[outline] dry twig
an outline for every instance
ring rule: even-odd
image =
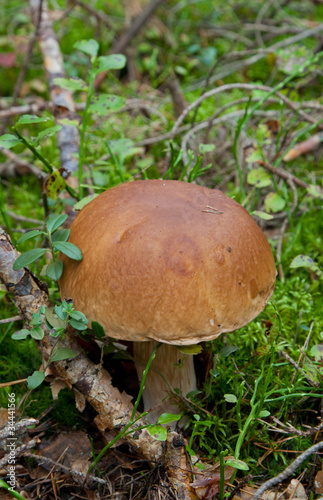
[[[314,445],[309,448],[294,460],[283,472],[279,474],[274,478],[272,478],[264,483],[256,492],[253,496],[251,500],[259,500],[264,492],[270,489],[285,480],[289,478],[297,469],[311,454],[315,453],[323,448],[323,441]]]

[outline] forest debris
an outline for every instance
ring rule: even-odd
[[[323,468],[316,474],[314,484],[316,493],[319,494],[323,494]]]
[[[54,462],[59,463],[71,469],[72,476],[76,482],[81,483],[84,481],[83,476],[86,475],[87,471],[90,466],[91,448],[91,443],[86,433],[82,431],[68,432],[64,432],[58,435],[51,441],[43,441],[39,446],[40,455]],[[42,466],[48,470],[52,469],[52,463],[44,461]],[[82,476],[78,474],[73,475],[73,471],[80,472]]]
[[[220,488],[220,461],[213,466],[209,466],[205,465],[206,469],[203,471],[199,470],[198,472],[196,466],[194,474],[199,476],[195,480],[191,485],[195,490],[199,500],[207,500],[211,499],[219,492]],[[228,481],[234,472],[234,468],[226,465],[224,469],[224,480]],[[225,458],[234,458],[229,456]]]
[[[187,466],[187,461],[185,447],[187,444],[184,438],[175,432],[170,432],[167,437],[165,457],[165,465],[169,481],[177,493],[179,498],[183,500],[196,500],[196,495],[191,483],[191,472]]]

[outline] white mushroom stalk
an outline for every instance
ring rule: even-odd
[[[170,396],[170,391],[175,390],[179,390],[179,396],[183,398],[191,392],[197,390],[197,385],[194,364],[194,356],[181,353],[177,347],[169,344],[163,344],[158,350],[147,376],[145,387],[143,394],[144,409],[149,411],[147,418],[152,422],[156,422],[162,413],[179,414],[179,408]],[[139,379],[141,381],[144,369],[157,343],[156,341],[150,341],[146,342],[134,342],[134,355],[135,363]]]

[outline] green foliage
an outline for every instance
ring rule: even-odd
[[[22,329],[12,334],[11,338],[14,340],[24,340],[29,336],[35,340],[40,341],[44,338],[44,329],[46,326],[49,331],[49,335],[57,339],[51,351],[47,362],[43,371],[35,370],[32,375],[28,377],[27,384],[29,389],[34,389],[41,385],[45,378],[45,371],[47,366],[52,362],[62,361],[61,360],[74,358],[76,354],[72,349],[59,347],[60,339],[64,338],[64,334],[68,325],[79,331],[87,329],[88,320],[82,312],[73,310],[73,304],[63,301],[61,305],[54,307],[54,312],[52,308],[46,309],[43,305],[40,309],[38,313],[33,313],[33,317],[29,324],[30,329]],[[59,226],[58,222],[63,219],[56,218],[52,218],[47,226],[50,230],[55,231]]]
[[[32,178],[6,179],[0,197],[0,212],[4,223],[23,252],[14,269],[30,265],[39,277],[45,254],[50,249],[52,259],[43,272],[57,307],[35,314],[27,330],[23,325],[2,325],[0,331],[0,380],[28,379],[28,387],[35,389],[25,409],[28,415],[36,417],[53,403],[48,386],[41,383],[45,373],[39,371],[40,358],[34,341],[41,342],[44,323],[58,342],[50,361],[71,358],[76,354],[58,345],[68,323],[81,334],[87,330],[87,319],[70,304],[58,302],[56,283],[62,272],[62,263],[58,258],[59,251],[77,260],[81,258],[80,251],[68,242],[69,230],[61,227],[66,217],[61,215],[66,201],[60,194],[66,188],[74,199],[80,199],[75,208],[79,210],[99,192],[139,175],[143,178],[159,178],[195,181],[202,175],[202,182],[211,188],[218,185],[260,219],[275,253],[280,238],[281,216],[288,214],[288,226],[281,243],[280,272],[273,298],[261,315],[243,329],[226,335],[209,344],[213,364],[205,385],[189,395],[192,405],[187,409],[189,442],[188,451],[192,456],[198,450],[209,457],[259,475],[256,462],[264,453],[255,443],[259,441],[275,450],[275,439],[268,429],[268,417],[273,416],[302,429],[304,413],[310,426],[316,424],[314,416],[322,396],[322,387],[315,388],[278,354],[284,349],[295,360],[299,360],[300,348],[305,349],[307,358],[304,369],[311,378],[322,385],[322,317],[323,221],[321,216],[322,192],[320,185],[321,159],[312,152],[286,165],[282,164],[284,153],[316,132],[317,123],[306,123],[295,109],[286,113],[283,102],[269,103],[277,89],[299,104],[300,111],[304,100],[321,103],[320,60],[312,55],[316,41],[314,37],[270,54],[242,71],[238,69],[228,76],[212,82],[207,79],[241,58],[233,55],[235,51],[250,49],[251,32],[235,33],[243,18],[255,22],[259,10],[257,4],[212,2],[171,2],[172,15],[160,10],[166,30],[150,26],[138,35],[134,63],[139,73],[139,82],[129,82],[122,78],[125,59],[123,55],[99,56],[110,52],[112,40],[123,30],[123,11],[120,3],[113,3],[114,22],[110,29],[102,32],[101,40],[93,40],[98,31],[94,22],[79,23],[79,17],[67,16],[60,41],[68,77],[56,79],[54,83],[71,91],[76,102],[85,102],[82,124],[75,124],[80,128],[81,140],[77,192],[69,189],[58,170],[59,160],[55,137],[61,126],[54,126],[48,110],[40,116],[24,115],[0,139],[0,148],[11,149],[48,173],[52,189],[47,188],[49,217],[44,225],[41,189]],[[230,111],[241,113],[219,124],[234,135],[233,148],[229,148],[229,163],[219,153],[217,133],[196,134],[195,151],[187,150],[187,162],[183,167],[183,152],[178,138],[142,147],[137,142],[161,133],[161,120],[150,112],[120,111],[127,98],[141,97],[146,102],[158,103],[158,109],[166,118],[165,133],[171,129],[175,121],[170,99],[163,96],[164,86],[176,73],[185,99],[190,104],[212,86],[236,82],[262,83],[270,86],[272,91],[250,91],[250,101],[241,105],[232,105]],[[235,89],[202,102],[195,114],[190,113],[184,125],[209,119],[223,106],[230,106],[229,101],[249,97],[249,92]],[[58,406],[51,412],[57,422],[71,426],[83,424],[70,391],[60,391]],[[21,10],[21,4],[15,0],[4,7],[5,16],[16,20],[11,28],[16,35],[26,37],[32,29],[28,15]],[[309,184],[307,189],[289,185],[265,168],[265,162],[284,168]],[[11,95],[20,63],[10,68],[0,68],[3,96]],[[286,454],[275,451],[261,462],[274,475],[287,465]],[[165,415],[148,431],[159,440],[167,438],[164,426],[179,419],[182,415]],[[44,78],[36,49],[27,70],[28,83]],[[312,444],[309,437],[294,437],[285,443],[286,449],[300,451]],[[279,129],[273,137],[262,114],[276,111]],[[284,15],[300,17],[302,4],[294,2],[284,5]],[[258,34],[268,46],[284,39],[285,35],[276,33]],[[102,71],[109,72],[100,92],[96,94],[93,88],[94,78]],[[10,210],[22,216],[39,219],[37,230],[31,222],[19,222],[7,215]],[[240,138],[249,137],[252,147],[242,165]],[[2,312],[4,317],[17,314],[3,291]],[[18,52],[3,27],[2,50]],[[100,324],[93,322],[91,326],[94,334],[100,341],[106,336]],[[312,3],[311,19],[321,20],[323,12],[319,5]],[[226,174],[232,175],[232,155],[235,159],[235,178],[223,184]],[[6,406],[7,388],[0,388],[0,404]],[[210,26],[206,31],[195,28],[207,19]],[[169,168],[165,174],[165,157],[167,148],[170,152]],[[225,32],[214,37],[212,23]],[[18,401],[26,390],[19,384],[17,388]],[[133,418],[127,432],[134,432],[136,426]],[[100,0],[95,7],[104,10],[107,6]],[[89,187],[96,193],[83,197]],[[46,97],[46,89],[35,93]],[[230,464],[228,454],[236,456]],[[84,164],[90,168],[85,177]]]

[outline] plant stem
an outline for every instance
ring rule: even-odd
[[[227,450],[225,450],[220,452],[220,475],[219,494],[219,500],[223,500],[224,498],[224,489],[225,477],[224,473],[225,465],[224,458],[227,452]]]
[[[94,57],[92,63],[92,69],[90,73],[89,87],[86,101],[85,108],[83,114],[82,124],[80,132],[80,138],[79,161],[78,179],[79,189],[79,196],[81,200],[83,196],[83,166],[84,160],[85,138],[85,134],[87,126],[88,118],[88,111],[91,101],[93,93],[95,76],[94,70],[94,66],[98,58]]]
[[[134,406],[132,414],[128,423],[120,433],[111,441],[106,445],[98,455],[87,471],[87,476],[91,472],[96,465],[108,449],[112,446],[125,435],[130,427],[144,416],[140,415],[137,419],[134,420],[135,415],[145,386],[145,382],[147,377],[150,366],[156,355],[157,351],[162,344],[158,343],[154,349],[151,355],[144,371],[143,372],[142,380],[140,385],[140,389]]]
[[[21,140],[25,145],[34,155],[36,157],[42,162],[45,167],[46,171],[51,173],[54,171],[54,167],[50,164],[34,146],[21,135],[15,127],[13,127],[13,129],[16,134]]]

